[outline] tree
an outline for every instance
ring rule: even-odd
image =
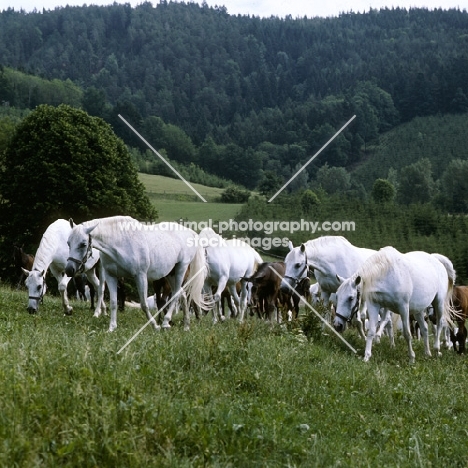
[[[19,124],[6,150],[0,176],[0,219],[3,241],[10,245],[15,242],[31,246],[36,244],[49,224],[59,218],[73,218],[76,222],[113,215],[130,215],[142,220],[156,219],[157,213],[146,195],[126,146],[113,132],[110,126],[98,117],[92,117],[83,111],[64,105],[56,107],[42,105],[37,108]]]
[[[334,193],[344,192],[350,188],[351,182],[350,174],[342,167],[329,167],[327,163],[318,170],[316,180],[317,185],[322,187],[328,194],[336,194]]]
[[[320,200],[319,199],[315,193],[309,189],[306,189],[302,194],[300,200],[302,210],[305,214],[309,214],[314,207],[319,205],[320,204]]]
[[[455,159],[448,164],[446,169],[442,175],[440,182],[441,188],[440,199],[442,207],[452,213],[468,213],[468,161],[459,159]]]
[[[83,94],[82,101],[82,105],[84,110],[91,115],[100,117],[104,118],[106,109],[106,96],[104,90],[99,90],[94,87],[90,87],[85,90]]]
[[[400,172],[398,196],[400,202],[404,204],[419,203],[425,203],[431,201],[435,193],[435,184],[432,175],[432,168],[430,160],[425,157],[417,162],[403,168]]]
[[[372,197],[376,203],[388,203],[392,202],[395,196],[396,192],[394,185],[388,180],[379,178],[374,182],[372,190]]]
[[[248,190],[244,190],[234,187],[229,187],[223,191],[221,195],[221,203],[246,203],[250,197],[250,193]]]
[[[260,194],[264,196],[269,197],[273,196],[282,186],[282,181],[274,172],[268,171],[264,175],[264,177],[258,186],[258,190]]]

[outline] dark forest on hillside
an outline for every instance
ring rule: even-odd
[[[117,117],[124,114],[157,148],[164,148],[173,160],[183,164],[194,163],[209,172],[253,188],[270,172],[286,179],[313,155],[331,135],[354,114],[357,118],[321,159],[308,167],[310,179],[323,164],[351,169],[361,162],[367,151],[382,133],[414,118],[451,113],[466,113],[468,106],[468,13],[459,10],[395,9],[372,10],[366,14],[350,13],[334,18],[267,18],[228,15],[224,7],[212,8],[204,4],[161,2],[154,6],[148,2],[134,8],[127,5],[68,7],[28,14],[8,9],[0,13],[0,65],[47,79],[68,80],[70,90],[77,85],[83,90],[81,104],[90,114],[104,117],[129,145],[146,149]],[[38,86],[31,86],[26,90],[8,80],[0,80],[0,98],[14,106],[33,108],[44,101]]]

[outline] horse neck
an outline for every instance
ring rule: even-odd
[[[333,243],[327,246],[314,245],[313,241],[309,241],[310,244],[306,243],[306,250],[308,261],[325,275],[330,274],[334,277],[337,273],[341,276],[349,277],[364,263],[367,258],[375,252],[371,250],[357,247],[347,242],[339,243]]]
[[[46,271],[49,267],[53,260],[53,255],[55,251],[51,250],[49,245],[45,245],[42,240],[34,258],[32,269],[40,271]]]
[[[91,232],[92,246],[100,251],[107,250],[115,244],[121,236],[120,234],[126,234],[126,230],[119,226],[119,222],[126,223],[138,223],[138,221],[132,219],[132,218],[116,217],[114,218],[108,218],[92,220],[82,223],[85,228],[96,226]],[[139,231],[137,230],[134,231],[130,230],[127,232],[133,235],[137,235]]]

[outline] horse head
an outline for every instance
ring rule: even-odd
[[[25,284],[28,290],[29,297],[28,298],[28,303],[27,310],[30,314],[34,314],[38,312],[40,304],[46,291],[45,270],[40,271],[34,270],[29,271],[23,268],[22,270],[27,277],[25,281]]]
[[[334,326],[335,330],[341,333],[346,329],[346,324],[350,322],[358,312],[360,304],[361,288],[361,277],[359,276],[352,278],[345,279],[335,275],[340,284],[336,294],[336,309],[334,321]]]
[[[290,290],[295,288],[302,279],[308,276],[308,271],[309,267],[305,245],[301,243],[301,246],[294,248],[291,242],[289,242],[290,251],[287,255],[284,261],[285,263],[285,273],[280,286],[280,290],[285,293],[290,292]]]
[[[86,263],[92,254],[92,245],[91,232],[96,228],[98,224],[90,227],[85,227],[82,225],[75,225],[72,219],[70,219],[70,225],[72,226],[72,230],[69,236],[67,243],[69,247],[69,255],[65,269],[67,276],[71,277],[75,276],[75,274],[83,272]]]

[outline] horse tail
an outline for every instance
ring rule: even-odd
[[[207,310],[213,307],[214,303],[205,299],[203,292],[203,290],[208,271],[205,255],[205,250],[203,246],[197,246],[195,255],[189,266],[189,275],[186,282],[187,286],[187,297],[188,305],[192,301],[201,308]]]
[[[448,258],[442,255],[434,253],[433,256],[442,263],[447,273],[448,281],[447,290],[444,302],[443,317],[446,321],[449,326],[453,329],[455,326],[454,319],[455,321],[459,314],[459,312],[453,304],[453,291],[456,279],[456,273],[452,263]]]
[[[254,249],[253,248],[254,254],[255,265],[255,269],[256,271],[259,266],[259,265],[263,263],[263,260],[259,253]]]

